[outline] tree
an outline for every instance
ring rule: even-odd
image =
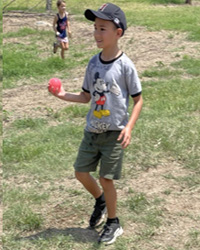
[[[52,0],[46,0],[46,9],[47,11],[51,11],[52,9]]]
[[[185,3],[188,4],[192,4],[192,0],[186,0]]]

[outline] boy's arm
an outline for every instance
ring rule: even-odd
[[[134,127],[135,124],[140,114],[142,108],[143,102],[143,100],[142,95],[140,95],[136,97],[133,97],[134,104],[133,108],[129,121],[126,126],[121,132],[118,138],[118,140],[121,140],[122,138],[122,142],[121,144],[123,148],[125,148],[130,144],[131,140],[131,132]]]
[[[60,99],[64,100],[65,101],[74,102],[83,103],[87,103],[89,102],[91,98],[90,93],[88,93],[84,91],[82,91],[78,93],[71,93],[65,92],[64,87],[63,89],[62,85],[59,93],[52,93],[52,94]]]

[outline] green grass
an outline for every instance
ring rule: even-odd
[[[40,3],[36,0],[31,1],[29,0],[26,1],[22,0],[12,1],[14,2],[3,0],[3,10],[6,11],[12,11],[21,10],[25,11],[30,10],[41,12],[45,11],[46,7],[46,1],[41,1]],[[54,4],[56,1],[54,0]]]
[[[39,229],[41,224],[41,220],[42,220],[39,215],[33,212],[27,205],[23,205],[19,204],[18,205],[14,204],[16,205],[10,206],[9,210],[8,210],[4,213],[4,217],[6,221],[6,225],[5,230],[11,230],[17,229],[30,231]]]
[[[40,128],[44,125],[48,123],[47,122],[45,119],[40,118],[36,119],[30,118],[26,118],[24,119],[19,119],[15,121],[14,120],[13,126],[17,128],[18,129],[22,128],[21,129],[25,128],[32,129]]]
[[[16,86],[12,84],[13,82],[23,78],[28,79],[32,77],[36,79],[47,77],[52,75],[59,70],[63,71],[67,68],[69,70],[79,66],[79,62],[76,60],[76,56],[73,56],[71,60],[67,60],[64,64],[62,59],[58,57],[49,57],[44,59],[40,57],[39,50],[38,52],[35,45],[29,46],[28,48],[24,48],[24,46],[12,46],[14,51],[10,49],[11,45],[5,46],[3,54],[4,54],[4,65],[3,63],[4,71],[4,78],[5,76],[4,88]],[[68,71],[64,74],[69,74]],[[83,58],[82,62],[85,63]]]
[[[196,116],[196,112],[200,112],[198,110],[199,105],[197,99],[196,100],[196,104],[191,101],[200,97],[192,97],[193,93],[186,96],[185,101],[179,96],[172,96],[171,91],[163,95],[158,89],[153,95],[154,100],[147,100],[152,104],[147,103],[143,110],[138,126],[135,130],[134,137],[137,142],[138,140],[138,145],[133,144],[129,147],[133,155],[138,164],[148,168],[149,164],[155,166],[159,164],[163,159],[171,157],[177,161],[181,160],[181,164],[187,168],[190,168],[199,172],[199,154],[200,150],[199,146],[198,137],[199,130],[198,123],[198,116]],[[130,154],[130,162],[133,160]],[[190,89],[189,85],[186,90]],[[176,100],[172,103],[173,98]]]
[[[198,230],[192,230],[189,235],[190,239],[191,240],[187,241],[186,245],[186,249],[188,250],[195,246],[196,247],[200,247],[200,231]]]
[[[31,208],[31,206],[40,205],[46,200],[48,199],[48,194],[44,193],[42,194],[38,194],[35,189],[28,189],[28,188],[25,190],[21,188],[18,188],[6,186],[4,188],[4,206],[6,209],[8,205],[9,207],[4,214],[4,218],[6,222],[4,229],[7,230],[22,230],[29,231],[39,229],[42,224],[43,219],[40,213],[36,212],[34,212]],[[11,206],[9,205],[12,204]]]
[[[171,63],[170,67],[171,66],[175,69],[170,69],[166,67],[165,66],[162,62],[158,63],[158,65],[157,67],[153,67],[144,71],[141,76],[142,76],[150,78],[163,78],[167,79],[168,78],[175,78],[179,77],[184,73],[185,73],[191,76],[198,77],[200,74],[199,67],[200,69],[200,60],[196,59],[193,58],[187,55],[186,54],[183,58],[176,62],[172,63]]]
[[[179,75],[183,72],[175,70],[171,70],[168,68],[160,69],[156,68],[152,68],[152,69],[145,70],[142,74],[143,77],[153,78],[154,77],[167,78],[171,78]]]
[[[162,29],[179,31],[184,32],[189,32],[188,38],[199,41],[200,39],[199,25],[200,19],[200,6],[193,6],[183,5],[184,0],[145,0],[141,1],[137,0],[132,0],[126,1],[116,0],[114,3],[118,5],[125,11],[129,25],[138,25],[145,26],[152,30],[162,30]],[[70,0],[67,3],[67,8],[69,12],[74,14],[83,15],[85,9],[89,8],[94,9],[98,9],[102,5],[102,1],[98,0],[93,1],[89,0],[85,1],[78,0],[74,1]],[[8,7],[7,7],[6,11],[17,9],[21,9],[25,10],[33,7],[33,3],[37,3],[36,0],[32,1],[28,1],[18,0]],[[41,12],[45,10],[45,2],[33,10]],[[56,8],[56,1],[54,0],[52,4],[53,11],[57,11]],[[168,7],[168,4],[176,4],[172,7]],[[5,6],[6,2],[2,5]]]
[[[35,30],[28,28],[23,28],[16,32],[9,32],[3,37],[7,39],[14,37],[32,39],[30,44],[26,46],[20,42],[15,44],[7,42],[4,46],[3,54],[4,58],[3,64],[4,72],[4,83],[3,81],[4,88],[11,88],[16,86],[16,81],[20,86],[20,79],[23,79],[23,82],[30,81],[29,78],[34,79],[33,83],[38,80],[39,81],[50,78],[57,72],[62,72],[65,77],[70,75],[71,71],[77,68],[81,65],[85,65],[86,66],[89,59],[97,50],[88,52],[90,53],[81,52],[83,45],[79,44],[71,45],[71,48],[69,52],[70,56],[70,59],[63,62],[63,60],[59,57],[55,57],[50,53],[49,48],[45,49],[48,57],[41,56],[41,48],[43,52],[45,52],[42,48],[37,46],[37,41],[42,39],[48,43],[51,39],[53,44],[52,32],[48,31],[44,32]],[[68,69],[66,72],[66,68]]]
[[[40,34],[38,30],[30,29],[32,28],[24,27],[26,28],[22,28],[15,32],[9,32],[5,34],[4,33],[4,38],[11,38],[24,37],[34,35]],[[51,33],[47,31],[43,33],[45,33],[45,35],[47,35],[51,34]],[[43,31],[41,34],[42,36]],[[33,36],[32,36],[33,38],[35,37]]]
[[[3,130],[2,125],[2,85],[3,77],[2,60],[2,45],[3,43],[2,36],[3,38],[2,33],[3,29],[2,24],[2,2],[0,2],[0,140],[1,138],[0,145],[0,165],[2,165],[2,134]],[[0,202],[2,199],[2,187],[0,190]],[[2,172],[0,175],[1,181],[2,179]],[[0,248],[1,246],[1,238],[0,240]],[[0,219],[2,222],[2,215]]]
[[[186,55],[186,56],[182,57],[184,58],[178,62],[174,63],[172,63],[172,66],[179,68],[184,69],[186,73],[190,75],[195,77],[200,76],[200,70],[199,72],[200,64],[200,60],[192,58],[191,57]]]
[[[126,250],[142,250],[147,249],[178,250],[175,243],[161,238],[160,229],[164,230],[169,225],[174,225],[174,216],[179,222],[191,220],[192,228],[188,228],[188,232],[183,242],[179,242],[182,250],[198,250],[200,245],[200,232],[195,226],[200,220],[199,216],[190,212],[178,214],[168,210],[167,203],[178,197],[182,197],[185,202],[198,193],[200,180],[200,151],[199,136],[200,132],[199,121],[200,107],[199,76],[200,59],[197,52],[194,58],[190,55],[185,55],[168,66],[163,62],[158,62],[156,67],[150,67],[141,73],[143,90],[144,106],[140,117],[134,129],[132,143],[125,152],[124,165],[122,173],[122,179],[116,183],[120,197],[118,211],[122,225],[126,233],[107,249]],[[38,250],[79,249],[88,250],[108,248],[96,244],[97,236],[96,232],[85,228],[93,206],[93,200],[89,194],[75,182],[73,166],[82,137],[85,124],[85,117],[89,109],[89,105],[70,105],[59,110],[55,110],[49,107],[48,102],[45,111],[48,116],[36,117],[29,115],[12,120],[15,111],[3,110],[3,118],[7,125],[4,129],[3,154],[4,170],[3,174],[4,180],[3,188],[4,196],[4,234],[2,240],[5,249],[21,250],[25,249]],[[46,81],[53,75],[57,75],[69,82],[74,71],[85,68],[89,59],[98,50],[90,48],[91,44],[81,41],[77,45],[72,41],[68,52],[70,60],[63,60],[49,52],[49,48],[44,50],[45,44],[50,42],[52,38],[52,33],[27,28],[23,28],[18,31],[4,34],[5,43],[3,48],[4,88],[19,88],[22,81],[29,85]],[[186,32],[191,39],[199,41],[199,7],[181,5],[184,1],[150,1],[115,1],[126,11],[129,25],[145,25],[150,30],[174,30],[178,32]],[[152,190],[146,191],[146,181],[144,176],[151,175],[151,170],[162,167],[167,169],[161,173],[164,182],[168,183],[161,192],[153,193],[157,180],[152,175]],[[76,1],[68,0],[67,5],[70,12],[77,15],[78,20],[83,13],[83,9],[90,7],[96,9],[103,3],[100,1]],[[7,9],[29,9],[36,1],[21,1],[17,0]],[[175,162],[185,174],[180,176],[175,172],[167,172],[168,168]],[[137,190],[133,188],[139,179],[144,185],[144,190]],[[44,2],[42,6],[36,10],[41,12],[45,7]],[[13,44],[11,38],[18,38],[18,42]],[[169,34],[169,38],[173,43],[173,35]],[[127,228],[134,231],[127,232]],[[164,242],[162,247],[160,241]],[[172,3],[176,5],[169,6]]]
[[[35,50],[34,47],[36,46],[30,46],[28,51],[25,53],[16,50],[14,53],[8,48],[9,49],[4,48],[4,74],[6,84],[5,87],[9,87],[11,85],[10,81],[18,80],[22,78],[26,78],[35,77],[33,78],[49,75],[52,73],[57,71],[58,69],[63,70],[68,66],[70,67],[70,63],[63,63],[61,59],[59,57],[55,58],[50,57],[45,59],[37,60],[38,56],[37,51],[35,54]],[[7,82],[6,80],[7,78],[8,80]]]
[[[189,32],[189,38],[195,40],[199,40],[200,38],[198,25],[199,21],[199,15],[200,11],[199,7],[194,7],[188,8],[188,6],[179,6],[172,8],[166,8],[154,6],[149,6],[145,8],[142,5],[141,8],[136,9],[134,15],[132,15],[132,11],[128,11],[128,5],[127,7],[127,19],[129,20],[130,24],[139,25],[145,26],[151,30],[161,30],[161,29],[178,31],[185,32]],[[129,7],[130,9],[130,4]]]

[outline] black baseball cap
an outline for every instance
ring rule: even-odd
[[[91,21],[95,21],[96,16],[97,17],[104,20],[108,20],[113,22],[117,27],[122,29],[124,34],[124,32],[127,28],[126,18],[124,12],[117,6],[111,3],[105,3],[96,11],[89,9],[86,10],[84,14],[87,19]]]

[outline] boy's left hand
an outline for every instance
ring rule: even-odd
[[[130,144],[131,140],[131,130],[130,128],[126,126],[121,132],[117,140],[119,141],[122,140],[121,144],[123,149],[125,148]]]

